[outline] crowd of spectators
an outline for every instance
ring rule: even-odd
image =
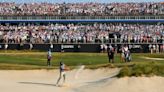
[[[96,23],[92,24],[19,24],[15,25],[11,24],[1,24],[0,27],[0,42],[3,43],[52,43],[106,43],[110,42],[121,43],[160,43],[164,42],[164,25],[162,24],[136,24],[116,23]],[[112,37],[110,36],[112,33]]]
[[[0,2],[0,15],[22,15],[20,16],[27,15],[58,15],[58,16],[62,15],[69,16],[67,15],[74,16],[91,16],[95,15],[99,16],[108,15],[157,15],[164,14],[164,4],[159,2],[154,3],[156,2],[138,3],[60,3],[62,4],[54,3],[25,3],[21,4],[5,2]]]

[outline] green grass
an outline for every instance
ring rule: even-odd
[[[52,67],[47,67],[46,64],[47,60],[46,59],[46,54],[48,53],[41,51],[17,51],[13,50],[7,51],[2,51],[1,49],[0,54],[0,69],[3,70],[18,70],[37,69],[54,69],[58,68],[59,62],[62,61],[67,65],[71,67],[72,68],[74,68],[79,65],[86,65],[87,68],[91,68],[93,69],[103,67],[121,67],[122,69],[120,72],[119,77],[128,76],[137,76],[148,75],[146,76],[157,75],[164,76],[164,73],[160,70],[164,70],[164,60],[159,60],[161,61],[155,60],[149,60],[142,57],[162,58],[164,58],[164,53],[162,54],[158,54],[138,53],[132,53],[132,62],[125,63],[120,60],[120,54],[116,54],[115,57],[115,63],[113,64],[109,63],[108,60],[107,53],[61,53],[53,52],[52,55]]]
[[[57,66],[58,65],[60,61],[62,61],[66,63],[68,65],[74,66],[82,64],[86,65],[101,64],[107,63],[107,58],[105,54],[100,55],[97,53],[53,53],[52,60],[52,64],[53,66]],[[38,53],[34,52],[30,53],[0,53],[0,63],[15,64],[31,65],[46,66],[46,53],[42,52]]]
[[[137,76],[135,77],[142,76],[149,76],[147,77],[156,75],[159,76],[164,76],[164,70],[163,72],[164,68],[164,64],[159,64],[155,62],[148,62],[150,63],[140,64],[136,64],[132,67],[123,67],[120,72],[117,76],[119,77],[132,76]]]

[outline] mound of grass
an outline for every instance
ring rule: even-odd
[[[163,72],[164,68],[164,65],[161,65],[155,62],[149,62],[151,63],[143,64],[135,64],[134,66],[130,67],[124,67],[121,69],[119,75],[118,73],[118,77],[133,76],[139,77],[140,76],[154,76],[155,75],[160,76],[164,76],[164,70]]]
[[[123,67],[120,71],[120,73],[116,76],[121,77],[130,76],[131,74],[131,69],[128,67]]]

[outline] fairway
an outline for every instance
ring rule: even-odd
[[[65,53],[53,52],[52,55],[52,66],[47,68],[46,63],[47,62],[46,55],[48,53],[44,52],[39,52],[25,51],[27,52],[19,51],[9,51],[5,52],[5,53],[1,51],[0,54],[0,69],[21,69],[19,70],[26,69],[53,69],[58,67],[60,61],[62,61],[68,65],[72,67],[74,67],[80,65],[85,65],[89,68],[96,68],[109,65],[107,54],[108,53]],[[144,64],[152,62],[154,62],[157,64],[159,64],[164,65],[164,54],[157,54],[139,53],[132,53],[132,61],[127,63],[121,61],[120,58],[120,54],[115,54],[115,63],[113,64],[115,67],[119,67],[128,65],[139,64]],[[157,61],[156,59],[157,57]],[[154,59],[151,59],[152,58]]]

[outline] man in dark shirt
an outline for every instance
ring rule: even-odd
[[[50,48],[47,54],[47,65],[50,66],[51,66],[51,62],[52,54]]]
[[[114,63],[114,49],[111,45],[109,46],[108,47],[107,51],[108,55],[109,63],[112,62],[110,63]]]

